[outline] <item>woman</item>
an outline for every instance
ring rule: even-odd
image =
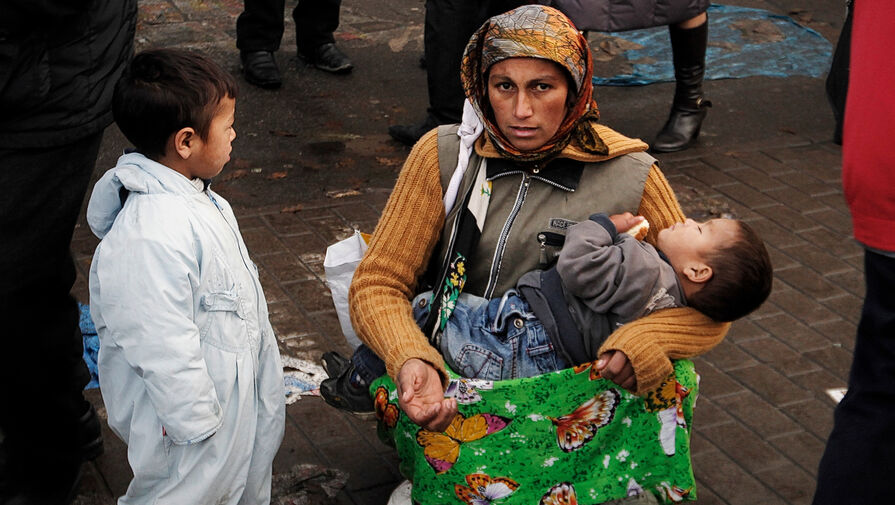
[[[369,250],[356,271],[349,295],[352,322],[360,338],[385,361],[387,372],[397,382],[399,406],[412,421],[428,430],[443,431],[457,414],[456,400],[443,398],[447,377],[441,356],[426,335],[438,336],[439,318],[449,317],[451,302],[462,291],[488,297],[512,287],[521,274],[553,260],[565,227],[598,211],[610,213],[632,212],[646,217],[652,225],[648,240],[654,242],[658,231],[685,218],[670,188],[641,140],[629,139],[597,123],[598,111],[592,96],[592,64],[588,43],[563,14],[549,7],[529,5],[492,18],[471,38],[460,70],[469,104],[458,140],[455,128],[441,127],[426,134],[412,149],[371,240]],[[715,322],[689,308],[662,310],[615,331],[600,349],[602,375],[628,390],[641,393],[654,389],[673,370],[669,359],[697,355],[721,341],[729,325]],[[410,304],[427,269],[438,296],[424,333],[413,319]]]

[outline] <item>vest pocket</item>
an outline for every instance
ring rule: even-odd
[[[541,231],[536,236],[539,246],[539,266],[543,268],[548,267],[554,263],[558,257],[561,250],[564,244],[565,238],[564,234],[552,231]]]

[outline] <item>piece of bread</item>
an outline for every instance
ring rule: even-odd
[[[645,219],[625,232],[633,237],[638,240],[643,240],[646,236],[648,234],[650,225],[648,221]]]

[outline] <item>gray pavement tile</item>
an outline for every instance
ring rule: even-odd
[[[774,291],[772,292],[766,305],[773,304],[786,313],[792,314],[800,320],[810,325],[840,319],[840,316],[817,301],[802,293],[795,290],[775,283]]]
[[[750,317],[733,322],[725,340],[734,343],[739,343],[766,336],[768,333],[754,322],[760,320]]]
[[[811,327],[797,320],[788,314],[778,314],[755,322],[758,326],[765,329],[768,333],[780,341],[799,351],[802,355],[808,350],[823,348],[830,346],[832,342],[817,331],[815,327]]]
[[[726,411],[719,406],[718,401],[709,396],[700,388],[700,395],[694,411],[694,426],[713,426],[719,424],[734,422],[733,417]],[[693,440],[700,435],[700,430],[693,430]],[[708,447],[703,442],[702,447]]]
[[[761,469],[754,472],[758,479],[781,496],[788,503],[795,505],[809,505],[814,494],[815,486],[815,478],[793,464],[789,464],[782,467]]]
[[[779,496],[731,459],[730,457],[720,451],[710,451],[693,455],[694,473],[699,476],[699,481],[727,504],[734,505],[777,504],[781,505],[786,503]]]
[[[693,358],[697,370],[701,378],[700,385],[700,394],[713,399],[739,393],[745,390],[744,386],[729,375],[721,371],[701,357]]]
[[[841,259],[845,251],[852,254],[862,254],[861,250],[856,247],[852,241],[839,241],[839,251],[826,247],[827,244],[818,244],[818,241],[822,241],[822,237],[829,237],[829,231],[813,229],[800,234],[811,244],[802,244],[790,247],[785,250],[785,254],[793,258],[796,262],[824,275],[839,273],[847,274],[855,278],[863,277],[851,266]]]
[[[833,406],[827,401],[813,398],[806,401],[796,403],[792,403],[781,407],[784,413],[793,418],[807,430],[820,438],[825,440],[832,428],[833,422],[833,415],[832,417]]]
[[[756,358],[763,364],[769,365],[774,369],[787,377],[812,371],[818,368],[817,364],[803,356],[788,345],[775,337],[768,337],[738,344],[740,348]]]
[[[784,375],[766,366],[756,366],[731,370],[727,374],[760,396],[776,407],[781,407],[796,402],[803,401],[812,397],[811,393],[794,383]]]
[[[783,467],[791,463],[787,458],[771,446],[768,442],[744,425],[737,423],[730,423],[700,429],[700,433],[717,446],[721,443],[723,445],[725,454],[747,472],[753,474],[763,470]]]
[[[751,391],[745,391],[739,394],[731,395],[715,400],[719,409],[722,409],[744,426],[750,429],[763,439],[787,434],[804,432],[804,430],[798,423],[785,415],[759,395]],[[721,442],[725,442],[725,438],[721,438]]]
[[[811,433],[802,431],[802,432],[785,434],[769,438],[770,443],[794,462],[797,463],[800,468],[813,477],[815,477],[824,448],[824,441]]]
[[[727,371],[731,369],[757,365],[757,363],[753,357],[743,351],[743,344],[734,344],[730,339],[726,339],[703,356],[705,360],[711,363],[720,370]]]
[[[854,342],[856,337],[857,325],[848,321],[840,319],[838,320],[820,323],[813,325],[813,329],[826,337],[834,345],[840,346],[851,352],[853,349]]]
[[[829,401],[831,406],[835,404],[827,394],[828,389],[847,387],[847,383],[839,374],[835,374],[824,368],[820,368],[803,374],[797,374],[789,376],[792,381],[802,387],[814,393],[815,398],[821,399]]]
[[[841,378],[847,379],[851,363],[851,352],[846,349],[843,346],[831,345],[830,346],[815,350],[805,352],[804,355],[817,363],[824,369]]]
[[[786,283],[791,287],[817,300],[822,301],[843,296],[846,292],[817,272],[803,266],[798,266],[788,269],[776,271],[775,275]]]

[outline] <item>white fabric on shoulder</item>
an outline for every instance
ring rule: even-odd
[[[469,159],[475,142],[484,130],[484,126],[468,99],[464,101],[463,113],[460,126],[457,133],[460,138],[460,145],[457,166],[453,173],[443,197],[445,208],[445,215],[449,214],[455,204],[460,185],[468,165]]]

